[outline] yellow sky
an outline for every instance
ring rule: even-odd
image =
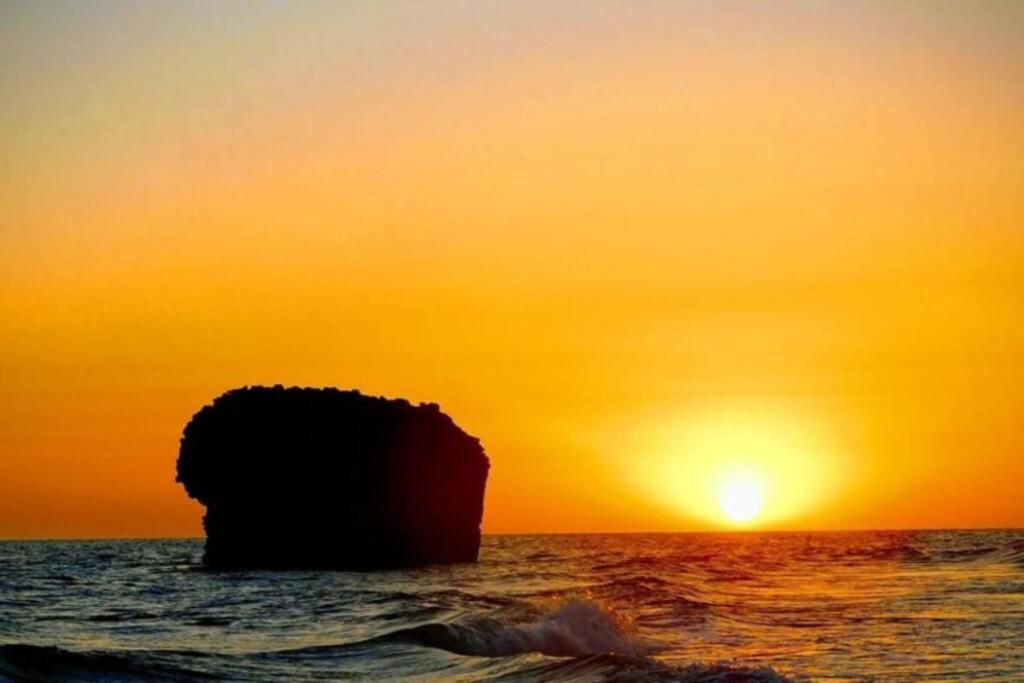
[[[482,438],[492,460],[484,530],[494,532],[721,528],[717,477],[730,466],[762,481],[765,528],[1024,526],[1024,80],[1024,6],[1014,3],[616,3],[497,3],[4,3],[0,9],[0,536],[198,535],[201,510],[173,481],[178,436],[193,411],[226,388],[253,383],[332,385],[440,403],[466,430]]]

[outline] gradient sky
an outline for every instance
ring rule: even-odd
[[[178,437],[189,415],[226,388],[252,383],[333,385],[439,403],[468,431],[482,438],[492,461],[484,524],[485,532],[719,529],[707,467],[723,462],[755,466],[773,482],[763,528],[1024,526],[1024,43],[1024,3],[1004,2],[296,2],[0,2],[0,537],[199,535],[201,509],[173,482]]]

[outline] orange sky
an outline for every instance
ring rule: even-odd
[[[491,457],[485,532],[719,529],[713,467],[754,467],[767,482],[763,528],[1024,526],[1024,42],[1024,4],[996,2],[887,3],[597,2],[559,3],[5,3],[0,15],[0,537],[199,535],[201,510],[173,481],[178,436],[193,411],[226,388],[251,383],[333,385],[439,403],[468,431],[481,437]]]

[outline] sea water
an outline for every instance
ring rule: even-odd
[[[1024,531],[923,531],[911,532],[668,534],[487,536],[477,564],[378,572],[210,572],[202,569],[200,540],[37,541],[0,543],[0,679],[9,680],[480,680],[764,681],[787,680],[1024,680]]]

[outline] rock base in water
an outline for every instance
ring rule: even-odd
[[[490,464],[478,440],[462,431],[438,406],[367,396],[352,390],[272,387],[245,387],[226,392],[195,414],[183,431],[176,474],[190,496],[206,506],[204,563],[211,568],[313,568],[364,569],[403,567],[435,563],[473,562],[478,556],[485,484]]]

